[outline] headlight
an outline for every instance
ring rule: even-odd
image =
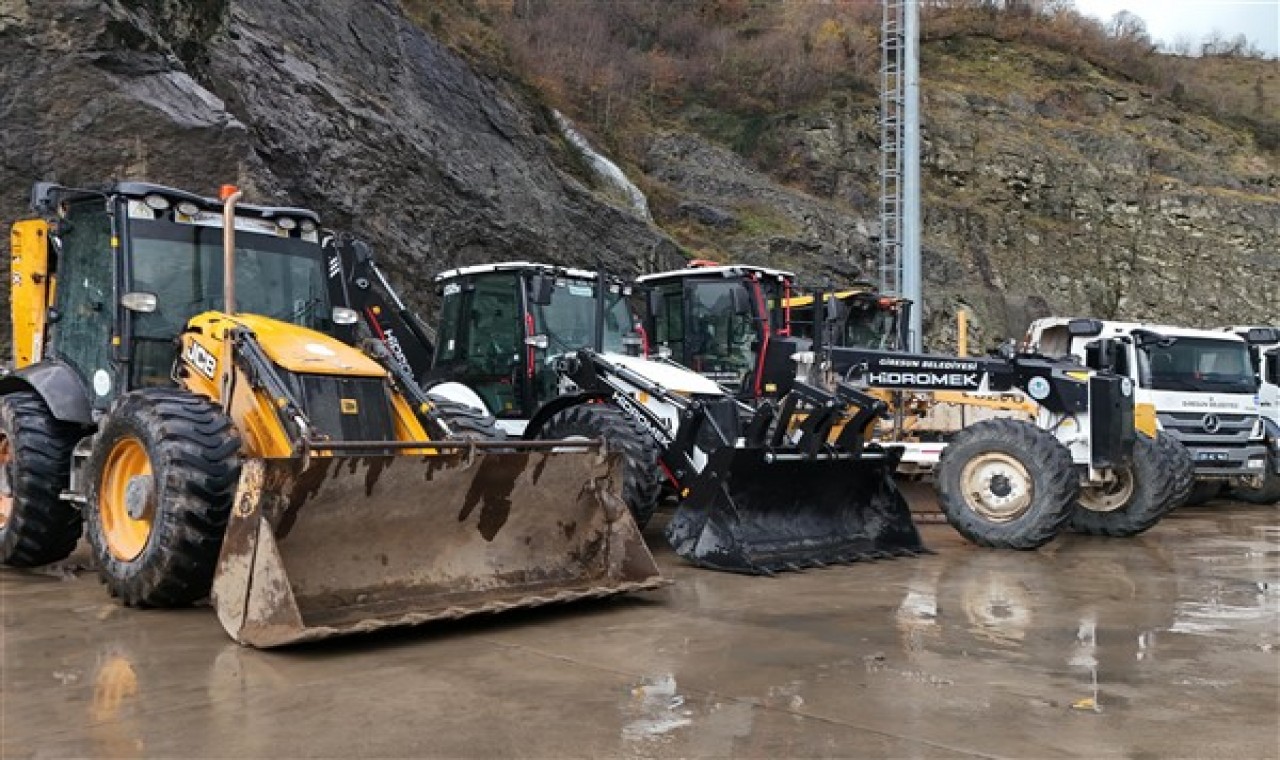
[[[169,200],[161,195],[152,194],[144,197],[144,202],[151,208],[158,211],[167,209],[171,206]]]

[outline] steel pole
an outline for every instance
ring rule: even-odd
[[[904,0],[904,66],[905,72],[903,166],[902,295],[912,301],[915,306],[911,311],[910,331],[911,351],[922,351],[922,316],[924,311],[920,241],[921,237],[919,89],[919,0]]]

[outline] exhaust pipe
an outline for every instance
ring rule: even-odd
[[[224,254],[223,267],[224,289],[224,311],[231,316],[236,313],[235,290],[235,205],[242,196],[242,192],[233,185],[223,185],[220,190],[220,198],[223,202],[223,244]]]

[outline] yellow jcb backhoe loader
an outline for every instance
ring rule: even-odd
[[[485,439],[492,422],[426,395],[383,356],[368,356],[333,336],[357,315],[328,303],[318,218],[309,210],[236,205],[241,193],[226,187],[221,201],[146,183],[124,182],[89,191],[39,183],[32,192],[37,216],[12,227],[12,309],[16,367],[0,376],[0,562],[20,567],[51,563],[71,554],[84,527],[103,580],[126,605],[163,607],[190,604],[211,594],[219,619],[237,642],[263,647],[354,632],[656,587],[664,583],[623,501],[618,459],[601,448]]]

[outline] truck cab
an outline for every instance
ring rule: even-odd
[[[1071,356],[1095,369],[1105,362],[1134,382],[1137,403],[1154,406],[1159,427],[1178,439],[1192,454],[1197,480],[1227,482],[1236,485],[1257,484],[1266,473],[1268,455],[1259,408],[1259,385],[1247,341],[1237,334],[1148,323],[1094,320],[1093,334],[1070,334],[1068,318],[1045,318],[1032,323],[1024,340],[1024,349],[1050,356]],[[1103,358],[1097,349],[1103,338],[1112,338],[1120,349]]]

